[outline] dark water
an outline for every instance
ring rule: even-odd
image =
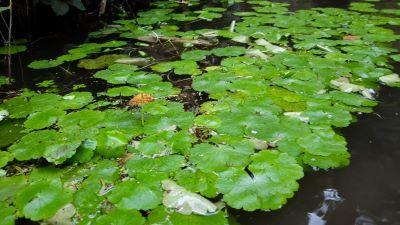
[[[400,89],[383,87],[379,92],[379,105],[375,108],[374,113],[359,116],[359,121],[346,128],[341,130],[348,142],[348,147],[352,157],[351,166],[339,170],[323,171],[308,174],[300,182],[300,189],[292,199],[282,209],[272,212],[254,212],[232,211],[240,225],[365,225],[400,225]],[[23,69],[24,74],[15,62],[14,67],[14,75],[19,87],[28,87],[33,88],[33,83],[55,78],[61,89],[65,91],[74,83],[85,80],[85,73],[79,73],[71,75],[58,71],[34,71]],[[81,36],[62,36],[47,37],[47,38],[34,43],[28,57],[23,57],[21,63],[24,68],[28,61],[38,58],[50,58],[62,54],[64,49],[68,48],[70,43],[81,43],[85,38]],[[335,7],[346,8],[350,2],[345,0],[280,0],[280,2],[288,2],[292,4],[292,10],[314,7]],[[194,29],[199,27],[217,28],[229,25],[233,17],[229,17],[207,24],[192,24],[186,29]],[[397,1],[383,1],[379,7],[386,7],[392,5]],[[233,7],[230,11],[246,10],[240,7]],[[400,65],[396,65],[396,73],[400,73]],[[89,90],[93,87],[89,86]]]

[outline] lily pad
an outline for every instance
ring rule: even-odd
[[[23,45],[12,45],[10,46],[6,46],[0,47],[0,55],[16,54],[22,52],[26,51],[27,47]]]
[[[106,55],[100,56],[94,59],[83,59],[78,62],[77,66],[88,70],[92,70],[101,69],[116,63],[116,60],[128,57],[127,55],[112,54],[110,55]]]
[[[56,67],[64,63],[60,60],[36,60],[38,61],[34,61],[29,64],[28,67],[34,69],[44,69]]]
[[[168,155],[170,156],[165,156],[153,158],[134,157],[128,161],[126,166],[130,175],[133,176],[138,173],[144,171],[146,171],[152,173],[160,172],[169,174],[178,170],[185,165],[185,160],[183,156],[179,155]]]
[[[93,224],[96,225],[107,225],[111,224],[116,225],[143,225],[145,222],[145,220],[138,211],[134,210],[133,210],[114,209],[107,214],[101,216],[97,218],[96,219]]]
[[[68,203],[72,201],[72,196],[71,192],[67,190],[62,187],[62,183],[58,180],[44,180],[36,182],[30,184],[24,188],[17,194],[15,202],[16,206],[25,217],[30,219],[34,221],[38,221],[44,219],[48,219],[52,217],[58,210]]]
[[[286,203],[286,199],[292,197],[294,193],[299,187],[297,180],[303,177],[302,167],[298,165],[295,159],[284,153],[280,153],[276,151],[263,151],[252,156],[252,162],[249,166],[249,173],[239,168],[231,168],[221,173],[216,185],[218,190],[224,194],[224,199],[231,207],[239,209],[242,208],[247,211],[253,211],[257,209],[270,210],[275,210],[280,208]]]
[[[230,47],[220,48],[216,48],[211,51],[211,53],[215,55],[220,57],[229,56],[238,56],[242,55],[246,53],[246,49],[244,47],[234,46],[228,46]]]
[[[211,224],[216,225],[228,225],[227,216],[222,212],[213,215],[207,216],[195,215],[193,214],[189,215],[185,215],[178,213],[174,212],[170,212],[163,207],[158,207],[152,211],[149,215],[148,220],[149,225],[167,224],[174,225],[185,225],[189,224],[196,225],[207,225]]]
[[[134,180],[127,180],[117,185],[108,198],[110,202],[116,204],[118,208],[126,210],[130,210],[134,209],[139,210],[146,210],[156,208],[162,201],[162,193],[160,185],[156,183],[145,183]]]
[[[197,63],[195,61],[187,60],[180,60],[182,61],[166,62],[160,63],[154,66],[152,66],[152,69],[158,72],[164,73],[169,71],[174,69],[174,73],[178,75],[196,75],[201,74],[201,72],[198,67]]]
[[[249,157],[254,151],[251,145],[245,146],[238,146],[220,145],[214,146],[210,144],[202,143],[203,144],[196,145],[191,149],[189,151],[189,157],[190,161],[196,165],[199,169],[205,172],[211,172],[215,171],[217,172],[222,171],[230,167],[242,167],[246,166],[249,161]]]
[[[58,119],[66,114],[65,111],[59,110],[60,109],[56,109],[54,110],[48,110],[35,113],[31,114],[25,122],[24,125],[27,128],[33,130],[38,129],[42,129],[50,126],[54,124]]]
[[[13,80],[10,78],[5,76],[0,76],[0,87],[4,85],[12,84],[11,83]]]
[[[190,51],[184,52],[181,56],[182,59],[186,60],[201,61],[205,59],[207,58],[205,57],[211,54],[209,51],[201,50],[192,50]]]

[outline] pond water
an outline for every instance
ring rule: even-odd
[[[282,209],[270,212],[259,211],[247,212],[240,210],[229,209],[229,211],[241,225],[347,225],[396,225],[400,224],[400,158],[400,90],[395,88],[382,87],[377,98],[379,104],[372,113],[359,116],[357,122],[340,130],[348,143],[348,148],[351,155],[351,166],[339,169],[309,173],[300,181],[300,188]],[[26,65],[34,59],[43,58],[53,58],[62,54],[72,43],[77,44],[83,42],[85,34],[66,37],[68,36],[60,36],[39,41],[33,44],[28,55],[24,55],[19,59],[22,66],[13,64],[14,77],[17,82],[6,89],[10,90],[22,87],[37,89],[34,83],[48,79],[54,79],[54,72],[45,70],[35,71],[25,69]],[[55,80],[62,93],[68,93],[74,83],[84,83],[88,86],[83,90],[102,90],[108,85],[103,82],[94,83],[84,76],[86,71],[75,68],[72,68],[74,75],[68,76],[63,72],[59,72]],[[246,10],[246,5],[238,4],[231,7],[225,17],[211,22],[197,22],[186,24],[185,29],[189,30],[201,28],[215,29],[228,26],[232,20],[237,18],[230,13]],[[333,7],[346,8],[352,1],[311,0],[287,1],[282,0],[278,2],[286,2],[291,3],[291,10],[304,9],[315,7]],[[182,88],[186,94],[184,100],[187,109],[193,109],[205,100],[190,88],[190,82],[181,82],[180,78],[172,77],[172,81],[177,81],[176,86]],[[162,52],[166,49],[146,49],[154,57],[158,59],[168,58],[174,54]],[[377,4],[378,7],[386,8],[394,6],[397,1],[384,1]],[[209,65],[219,64],[219,58],[209,60]],[[395,65],[394,72],[400,73],[400,65]],[[21,220],[18,224],[30,224],[30,221]],[[229,41],[221,45],[230,45]],[[221,6],[218,4],[210,3],[210,5]]]

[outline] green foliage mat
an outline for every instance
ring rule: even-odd
[[[199,21],[209,25],[226,18],[228,7],[201,7],[197,1],[189,1],[188,5],[174,1],[160,1],[152,4],[152,9],[138,14],[138,18],[113,21],[114,25],[89,34],[90,39],[120,36],[121,40],[113,40],[101,43],[86,43],[69,50],[66,55],[32,62],[27,66],[33,69],[57,68],[67,63],[69,68],[89,69],[85,73],[88,83],[75,85],[67,92],[57,93],[57,81],[46,80],[37,84],[41,91],[20,90],[19,95],[5,100],[0,104],[0,200],[2,224],[13,225],[18,218],[25,218],[46,224],[85,225],[157,225],[228,225],[227,207],[249,211],[260,210],[276,210],[284,206],[299,188],[298,180],[304,176],[304,171],[336,169],[349,165],[350,158],[345,139],[338,131],[356,120],[356,114],[370,113],[377,102],[374,98],[380,83],[392,86],[400,86],[400,77],[392,72],[392,62],[400,60],[399,54],[392,44],[400,37],[385,26],[400,26],[400,19],[390,15],[398,15],[399,9],[376,9],[373,1],[352,3],[348,10],[333,8],[319,8],[289,12],[289,4],[253,0],[244,2],[250,11],[232,13],[240,18],[220,29],[181,29],[182,24]],[[172,57],[164,57],[141,67],[129,64],[129,56],[136,54],[145,59],[155,49],[164,50]],[[166,181],[178,184],[178,192],[167,190],[162,183]],[[105,84],[103,89],[95,91],[86,87],[99,82]],[[0,86],[9,85],[13,80],[0,75]],[[11,53],[25,52],[25,46],[12,46]],[[203,97],[191,102],[189,93]],[[209,212],[201,207],[210,206],[219,209]],[[121,56],[126,64],[115,63]],[[166,203],[166,197],[174,201]]]

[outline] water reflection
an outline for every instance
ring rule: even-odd
[[[327,189],[323,191],[323,201],[319,208],[316,210],[310,213],[308,213],[308,224],[306,225],[325,225],[327,221],[325,220],[326,214],[327,216],[328,211],[333,211],[338,203],[342,202],[345,199],[342,199],[339,195],[337,190],[335,189]]]

